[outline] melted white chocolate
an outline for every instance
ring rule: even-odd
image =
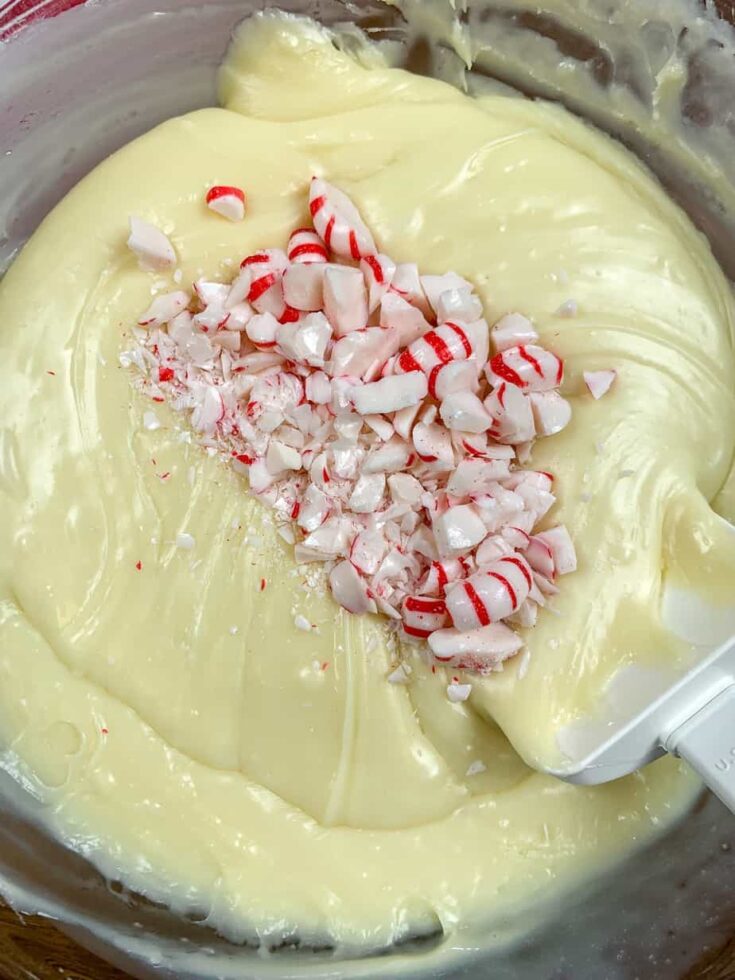
[[[179,910],[204,910],[211,923],[233,938],[290,935],[374,948],[410,932],[487,922],[569,888],[626,855],[690,803],[697,783],[672,759],[609,786],[577,789],[530,771],[499,730],[495,718],[529,761],[555,762],[557,728],[593,712],[602,688],[621,664],[685,663],[689,648],[675,643],[659,622],[664,576],[723,602],[735,579],[724,533],[707,505],[726,481],[735,442],[731,296],[705,242],[646,172],[617,145],[552,106],[499,97],[472,100],[443,83],[352,60],[309,24],[267,17],[250,23],[232,47],[220,81],[223,107],[169,121],[114,155],[81,183],[46,219],[0,286],[0,495],[0,733],[7,767],[19,765],[57,832],[90,855],[106,873]],[[135,394],[117,358],[138,315],[149,304],[152,281],[125,248],[127,217],[133,212],[171,232],[185,278],[233,274],[225,261],[285,240],[306,219],[307,181],[320,172],[352,196],[384,252],[430,272],[454,269],[474,282],[490,320],[515,308],[534,318],[544,343],[565,357],[574,421],[563,434],[539,443],[532,465],[555,472],[560,503],[553,513],[574,535],[581,566],[527,640],[532,659],[522,680],[515,660],[502,675],[474,679],[470,702],[450,704],[442,671],[432,674],[416,656],[409,687],[385,682],[394,654],[381,619],[349,617],[320,588],[305,585],[267,515],[228,468],[182,437],[179,418],[156,405],[163,427],[150,433],[141,422],[152,404]],[[202,205],[205,189],[217,181],[246,187],[250,209],[241,225],[220,220]],[[614,392],[594,403],[581,383],[581,371],[610,367],[620,372]],[[571,297],[581,310],[573,320],[553,315]],[[195,536],[193,552],[174,547],[182,530]],[[294,626],[296,613],[316,625],[308,634]],[[478,759],[486,770],[466,775]]]

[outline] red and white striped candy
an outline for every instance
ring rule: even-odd
[[[517,386],[501,381],[484,401],[484,406],[493,420],[489,433],[492,438],[502,444],[517,445],[533,439],[535,435],[535,425],[532,407],[529,399]]]
[[[288,261],[284,253],[279,249],[269,249],[247,256],[241,263],[241,270],[248,271],[250,278],[246,298],[259,313],[270,312],[279,319],[284,313],[286,308],[282,285],[283,274],[288,266]],[[232,291],[227,303],[233,303]]]
[[[396,268],[395,262],[386,255],[379,254],[365,256],[360,262],[360,269],[365,279],[369,293],[369,312],[373,312],[380,304],[382,299],[388,291]]]
[[[232,221],[240,221],[244,218],[246,198],[243,190],[237,186],[215,185],[209,189],[206,195],[206,204],[209,209]]]
[[[423,596],[408,596],[403,601],[402,608],[403,630],[410,637],[424,639],[430,636],[433,632],[446,626],[450,622],[445,602],[441,599],[430,598]]]
[[[509,542],[499,535],[489,535],[480,545],[477,549],[474,556],[478,567],[482,569],[504,557],[513,554],[515,549]]]
[[[474,563],[471,557],[459,557],[457,558],[450,558],[433,561],[420,586],[420,593],[428,595],[443,595],[446,587],[451,584],[466,577],[473,571]]]
[[[567,529],[564,525],[560,525],[539,533],[536,537],[549,547],[553,557],[554,569],[557,574],[562,575],[574,572],[577,567],[577,560],[575,548]]]
[[[436,630],[428,639],[429,646],[436,661],[444,665],[486,672],[517,652],[523,645],[523,640],[507,627],[500,623],[493,623],[480,628],[467,631],[452,629]]]
[[[377,252],[372,236],[352,201],[341,191],[322,179],[314,177],[311,182],[309,196],[309,206],[315,229],[328,249],[341,258],[357,260]]]
[[[268,350],[276,347],[276,335],[280,325],[277,319],[270,313],[255,314],[247,323],[245,327],[245,332],[250,341],[261,350]]]
[[[435,398],[435,385],[437,376],[442,366],[453,361],[465,360],[473,357],[473,348],[465,326],[457,323],[447,323],[429,331],[402,351],[396,362],[396,373],[404,373],[414,371],[422,371],[429,379],[429,393]]]
[[[530,320],[521,314],[517,313],[509,313],[499,319],[492,327],[491,335],[495,351],[499,353],[514,347],[523,345],[534,344],[539,338]]]
[[[500,352],[492,358],[486,368],[486,374],[489,381],[493,386],[505,381],[526,391],[545,391],[558,387],[563,379],[563,361],[550,351],[535,345],[520,345]]]
[[[287,252],[288,260],[295,264],[318,264],[327,263],[329,259],[327,250],[318,234],[311,229],[304,228],[293,231],[288,241]]]
[[[465,581],[452,586],[446,593],[447,606],[454,626],[462,631],[497,622],[514,613],[528,596],[533,583],[532,572],[526,560],[518,553],[500,559],[472,575]]]
[[[550,546],[542,538],[535,536],[530,536],[528,544],[523,550],[525,556],[531,568],[552,581],[555,577],[555,567],[553,553]]]

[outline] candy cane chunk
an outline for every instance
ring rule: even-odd
[[[504,381],[526,391],[546,391],[558,387],[563,379],[563,361],[554,354],[536,345],[520,345],[500,352],[492,358],[486,368],[486,374],[489,382],[494,386]]]
[[[535,436],[535,424],[531,402],[521,389],[512,384],[501,382],[484,401],[484,406],[493,420],[489,433],[494,440],[502,444],[517,445],[532,440]]]
[[[192,426],[198,431],[208,435],[213,434],[218,424],[225,418],[225,406],[221,391],[212,385],[202,385],[195,395],[195,406],[192,415]]]
[[[420,482],[413,475],[406,473],[394,473],[388,479],[388,485],[392,500],[396,503],[403,504],[413,507],[419,504],[423,493],[423,488]]]
[[[517,653],[523,647],[523,641],[516,633],[501,623],[496,623],[470,630],[444,629],[433,632],[428,639],[429,647],[436,661],[447,666],[475,669],[482,673],[491,670],[498,664]]]
[[[348,506],[352,512],[361,514],[372,513],[377,510],[383,498],[386,485],[386,479],[384,473],[364,474],[357,479],[348,501]]]
[[[491,337],[496,354],[514,347],[533,344],[539,339],[538,335],[529,319],[521,314],[517,313],[509,313],[500,318],[493,326],[491,330]]]
[[[378,610],[374,601],[370,596],[367,584],[352,564],[348,561],[340,561],[332,570],[329,575],[329,582],[332,593],[336,601],[347,610],[354,614],[374,613]]]
[[[373,575],[377,570],[385,554],[387,545],[384,536],[377,530],[365,530],[356,535],[350,547],[349,559],[362,575]]]
[[[320,237],[312,229],[298,229],[291,234],[287,248],[287,256],[290,263],[300,264],[327,263],[329,258],[328,253]]]
[[[314,177],[311,182],[309,196],[309,205],[314,227],[328,249],[341,258],[357,260],[377,252],[372,236],[355,206],[346,194],[322,179]]]
[[[436,314],[438,310],[440,295],[449,290],[459,290],[466,289],[472,293],[473,286],[466,280],[452,271],[442,275],[424,275],[420,276],[421,285],[431,308]]]
[[[313,532],[325,522],[331,509],[330,499],[318,488],[313,484],[309,484],[301,500],[297,520],[299,527],[307,533]]]
[[[286,269],[283,275],[283,290],[286,303],[295,310],[310,312],[321,311],[323,304],[323,284],[325,269],[324,264],[295,264]]]
[[[527,545],[523,550],[526,558],[531,568],[552,581],[556,575],[554,556],[550,546],[540,536],[531,536]]]
[[[466,322],[471,322],[482,318],[483,311],[480,301],[471,288],[466,287],[448,289],[438,295],[436,307],[436,315],[439,323],[457,319]]]
[[[505,461],[465,458],[460,461],[452,473],[447,484],[447,492],[456,497],[463,497],[485,491],[495,482],[507,476],[509,472],[509,466]]]
[[[489,535],[480,545],[477,549],[474,556],[476,562],[479,569],[483,569],[502,558],[512,554],[515,548],[499,535]],[[531,565],[527,552],[526,554],[527,559]]]
[[[332,328],[323,313],[311,313],[298,323],[285,323],[278,326],[276,333],[276,341],[278,349],[289,359],[298,363],[318,368],[323,367],[325,353],[332,334]]]
[[[352,397],[355,409],[360,415],[383,414],[403,409],[421,402],[428,390],[426,376],[419,372],[413,372],[404,375],[387,377],[354,389]]]
[[[277,319],[271,313],[255,314],[248,322],[245,327],[245,333],[249,340],[257,347],[262,350],[270,349],[276,347],[276,336],[280,325]]]
[[[522,556],[515,554],[499,559],[472,575],[468,579],[453,586],[446,593],[446,601],[453,625],[459,630],[468,630],[498,622],[515,612],[528,596],[533,583],[532,571]]]
[[[447,395],[439,407],[439,412],[443,422],[448,429],[478,434],[487,431],[491,426],[493,420],[478,397],[470,391],[460,391]]]
[[[307,376],[305,380],[305,394],[308,401],[318,405],[325,405],[330,403],[332,399],[332,386],[330,378],[322,371],[315,371]]]
[[[411,454],[411,450],[408,444],[398,437],[394,437],[386,443],[370,451],[362,467],[362,473],[398,473],[406,467]]]
[[[417,454],[421,461],[430,465],[433,473],[447,472],[452,470],[455,464],[454,452],[450,434],[444,427],[437,424],[420,422],[415,425],[412,431],[412,441]]]
[[[368,302],[369,312],[373,312],[378,307],[389,288],[396,269],[396,264],[386,255],[379,254],[377,255],[368,255],[360,261],[360,269],[365,279],[368,289],[369,298]]]
[[[299,470],[301,467],[301,455],[297,450],[285,444],[271,438],[265,458],[268,471],[275,476],[279,475],[289,470]]]
[[[602,371],[583,372],[583,376],[585,384],[595,400],[598,400],[606,394],[616,379],[618,373],[614,370],[600,370]]]
[[[231,221],[240,221],[244,219],[246,198],[242,189],[236,186],[216,185],[209,189],[206,195],[206,204],[209,209]]]
[[[417,265],[413,263],[402,263],[397,265],[391,284],[390,289],[420,311],[424,317],[429,318],[433,317],[433,312],[426,297],[421,281]]]
[[[532,409],[537,436],[551,436],[563,430],[571,419],[572,411],[570,404],[555,390],[543,392],[532,392],[528,395]]]
[[[129,219],[130,233],[127,244],[137,257],[139,266],[146,271],[160,271],[175,266],[177,259],[175,251],[168,237],[155,226],[135,216],[131,215]]]
[[[469,392],[476,393],[479,387],[478,383],[479,365],[477,360],[473,357],[463,361],[454,361],[442,366],[433,377],[433,383],[434,397],[441,402],[450,395],[459,392]]]
[[[367,295],[364,278],[358,269],[345,266],[329,266],[325,269],[323,284],[324,311],[338,338],[352,331],[366,328],[368,317],[368,308]]]
[[[539,533],[536,537],[549,547],[552,554],[555,572],[561,576],[575,571],[577,567],[576,551],[572,540],[565,526],[559,525],[553,528]]]
[[[157,327],[172,320],[187,307],[190,299],[188,294],[182,291],[175,291],[170,293],[157,296],[146,311],[142,314],[138,321],[138,325],[149,327]]]
[[[380,303],[380,327],[396,330],[400,339],[400,347],[406,347],[430,331],[431,327],[420,310],[396,293],[388,292],[382,299]]]
[[[470,359],[474,353],[466,327],[458,323],[443,324],[419,338],[402,351],[397,360],[395,369],[397,373],[423,371],[429,379],[428,393],[434,398],[436,379],[442,367],[452,361]]]
[[[453,703],[460,703],[466,701],[470,696],[472,689],[472,684],[461,684],[453,680],[446,688],[448,700]]]
[[[473,569],[472,560],[466,557],[443,559],[432,562],[420,586],[420,593],[427,595],[443,595],[446,587],[450,584],[466,577]]]
[[[366,381],[371,381],[378,376],[384,364],[400,348],[400,340],[396,331],[377,327],[369,327],[366,329],[352,332],[338,339],[333,346],[331,358],[327,370],[334,376],[349,375],[359,377]]]
[[[450,508],[434,520],[433,527],[437,548],[441,557],[448,558],[466,554],[482,541],[487,533],[484,523],[471,505],[459,505]]]
[[[403,624],[403,631],[407,636],[418,639],[426,639],[431,633],[448,625],[449,618],[445,602],[443,600],[421,596],[407,596],[403,601],[401,609]]]

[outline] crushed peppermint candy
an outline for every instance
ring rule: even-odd
[[[480,760],[475,760],[469,764],[465,774],[468,777],[472,777],[480,774],[486,771],[487,769],[486,765]]]
[[[248,479],[250,492],[272,511],[278,533],[292,546],[300,570],[318,562],[335,600],[351,613],[381,613],[401,639],[424,644],[434,664],[488,675],[525,644],[513,627],[529,628],[558,587],[556,578],[577,568],[573,542],[563,525],[537,531],[555,503],[553,475],[523,467],[535,439],[559,432],[571,419],[571,406],[559,393],[564,367],[561,358],[541,346],[533,323],[519,312],[507,312],[490,329],[472,284],[457,274],[422,275],[414,263],[397,263],[379,250],[357,209],[342,191],[315,177],[308,197],[313,226],[293,231],[284,249],[273,246],[243,257],[232,282],[197,279],[192,290],[158,294],[135,328],[140,346],[120,360],[138,373],[136,385],[149,396],[186,415],[200,443]],[[131,249],[158,269],[173,258],[161,234],[134,220]],[[453,681],[446,690],[451,701],[466,700],[472,686]],[[208,204],[231,202],[233,188],[212,188]],[[410,670],[401,664],[389,673],[390,683],[406,683]],[[312,623],[297,614],[295,627],[311,631]],[[153,428],[154,413],[145,413],[144,426]]]

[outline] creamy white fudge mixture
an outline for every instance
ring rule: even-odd
[[[662,628],[659,605],[665,580],[723,602],[735,579],[726,532],[709,505],[726,482],[735,443],[731,293],[704,240],[649,175],[620,147],[554,106],[498,96],[471,99],[444,83],[353,60],[307,23],[265,17],[249,23],[234,42],[221,74],[221,106],[169,121],[115,154],[79,184],[44,222],[0,284],[0,735],[5,762],[46,805],[50,825],[109,875],[178,910],[205,910],[211,924],[233,938],[290,934],[372,948],[411,933],[488,921],[556,895],[618,861],[686,810],[697,790],[696,780],[671,758],[611,785],[580,789],[538,774],[524,764],[558,762],[557,728],[593,712],[606,681],[624,664],[685,664],[690,651]],[[532,656],[522,678],[515,658],[502,673],[475,679],[469,702],[449,703],[443,670],[433,674],[414,652],[410,686],[386,683],[394,654],[383,619],[349,616],[297,569],[291,553],[239,476],[181,436],[182,420],[160,405],[161,428],[149,432],[142,423],[151,403],[134,391],[118,358],[156,283],[125,247],[129,214],[139,215],[170,233],[187,283],[199,276],[232,278],[230,262],[265,245],[281,244],[306,218],[307,183],[316,172],[344,189],[356,203],[384,253],[429,272],[453,269],[473,282],[490,322],[512,309],[532,317],[545,345],[563,355],[574,420],[562,434],[537,444],[531,465],[556,474],[554,519],[574,535],[580,566],[526,640]],[[229,224],[206,209],[203,195],[214,182],[244,186],[250,201],[245,222]],[[616,388],[598,403],[583,388],[582,371],[616,368]],[[576,318],[554,315],[569,298],[580,308]],[[193,551],[175,548],[179,531],[195,537]],[[294,624],[300,614],[319,628],[306,633]]]

